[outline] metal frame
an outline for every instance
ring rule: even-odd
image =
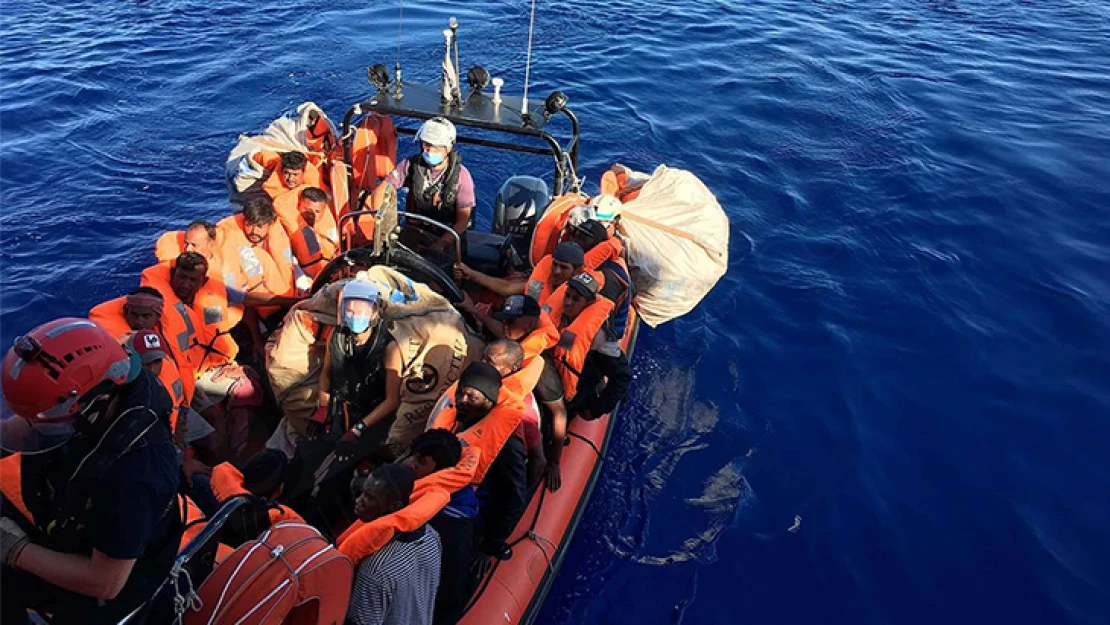
[[[571,120],[571,137],[564,148],[560,141],[544,129],[551,116],[544,110],[539,117],[523,112],[524,102],[518,96],[501,96],[501,102],[495,103],[481,91],[472,91],[462,102],[442,102],[436,89],[426,85],[404,82],[399,86],[393,83],[366,100],[353,105],[345,115],[342,126],[343,147],[345,162],[351,164],[352,123],[356,117],[370,112],[422,121],[436,117],[443,117],[460,126],[543,140],[548,146],[543,148],[522,144],[461,136],[456,139],[458,143],[538,155],[550,155],[554,160],[553,189],[556,196],[566,193],[568,182],[572,190],[576,190],[580,131],[579,121],[573,112],[565,107],[559,110]],[[415,134],[416,130],[397,126],[397,134]],[[354,189],[354,168],[349,170],[349,188]],[[417,105],[406,107],[407,101]]]
[[[395,213],[400,217],[404,217],[408,219],[414,219],[443,229],[450,233],[454,240],[456,255],[456,263],[462,262],[462,244],[460,235],[451,227],[443,223],[426,216],[399,210]],[[365,209],[344,214],[340,218],[337,229],[342,232],[345,223],[359,216],[364,215],[376,216],[379,210],[375,209]]]

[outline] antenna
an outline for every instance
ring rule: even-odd
[[[533,39],[534,21],[536,0],[532,0],[531,4],[531,8],[528,43],[526,61],[526,70],[523,93],[521,115],[523,121],[527,122],[529,118],[528,109],[528,90],[530,74],[530,65]]]
[[[400,0],[400,5],[398,25],[397,56],[397,60],[395,66],[395,79],[396,87],[394,96],[397,100],[403,97],[402,90],[401,48],[402,36],[403,14],[404,0]]]

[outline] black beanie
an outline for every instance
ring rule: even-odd
[[[248,460],[243,469],[243,487],[253,494],[264,497],[268,497],[278,489],[284,482],[288,464],[288,460],[284,453],[273,449],[264,449]]]
[[[496,403],[501,386],[501,375],[491,364],[479,361],[471,364],[464,370],[459,379],[458,384],[459,389],[467,387],[476,389],[492,402]]]

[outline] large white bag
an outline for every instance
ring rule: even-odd
[[[652,328],[688,313],[703,299],[728,269],[729,222],[722,208],[710,190],[690,172],[660,165],[643,185],[638,196],[622,206],[617,228],[627,247],[630,273],[638,292],[636,302],[640,318]]]

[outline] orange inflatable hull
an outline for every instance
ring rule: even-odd
[[[615,412],[592,421],[573,419],[568,428],[570,444],[564,448],[561,458],[561,488],[553,494],[541,486],[533,496],[524,515],[508,541],[512,545],[512,556],[509,560],[496,562],[479,586],[460,625],[529,624],[535,619],[556,576],[579,521],[588,503],[601,469],[615,416]],[[623,349],[630,358],[640,322],[633,306],[629,312],[628,330],[621,343]]]

